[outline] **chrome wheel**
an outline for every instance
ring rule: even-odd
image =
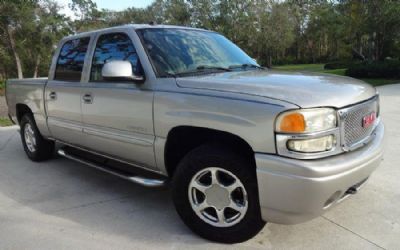
[[[231,172],[221,168],[211,167],[199,171],[192,179],[189,185],[188,195],[191,206],[195,213],[205,222],[213,226],[220,227],[230,227],[240,222],[246,214],[248,207],[248,199],[246,191],[241,181]]]
[[[31,124],[27,123],[24,128],[24,137],[26,145],[29,151],[33,153],[36,151],[36,139],[35,134],[32,128]]]

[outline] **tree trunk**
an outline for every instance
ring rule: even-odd
[[[16,64],[18,74],[18,78],[21,79],[23,78],[23,74],[21,62],[19,55],[16,49],[15,41],[12,29],[11,28],[9,24],[7,27],[7,31],[9,40],[14,57]]]
[[[40,55],[38,55],[36,59],[34,71],[33,76],[33,78],[37,78],[38,76],[38,72],[41,59]]]
[[[268,60],[267,64],[269,68],[272,68],[272,56],[270,55],[268,55]]]

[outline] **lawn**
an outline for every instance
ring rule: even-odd
[[[0,127],[4,127],[13,125],[12,123],[8,118],[4,117],[0,117]]]
[[[341,69],[325,70],[324,68],[324,64],[298,64],[294,65],[288,65],[276,66],[272,68],[275,69],[289,71],[295,71],[314,72],[327,73],[331,74],[340,75],[345,75],[345,70],[347,69]],[[384,85],[387,84],[400,83],[400,79],[396,79],[374,78],[363,78],[359,80],[362,80],[374,86]]]
[[[5,89],[5,82],[4,81],[0,81],[0,96],[4,95]]]

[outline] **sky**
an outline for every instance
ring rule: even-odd
[[[146,7],[151,4],[154,0],[92,0],[98,5],[96,6],[100,9],[108,9],[117,11],[125,9],[129,7],[133,7],[140,8]],[[62,13],[72,17],[73,13],[72,12],[68,7],[68,4],[71,3],[71,0],[56,0],[62,7],[63,5],[63,10],[60,12]]]

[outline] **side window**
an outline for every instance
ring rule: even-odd
[[[80,82],[85,57],[90,39],[88,36],[84,38],[76,39],[68,41],[62,46],[57,62],[55,74],[54,80],[58,80]]]
[[[139,73],[141,70],[140,65],[138,65],[138,58],[134,47],[130,38],[126,34],[122,33],[114,33],[110,34],[101,35],[98,40],[92,62],[90,81],[104,81],[101,74],[103,66],[106,62],[114,60],[125,60],[131,62],[132,66],[132,71],[135,73]]]

